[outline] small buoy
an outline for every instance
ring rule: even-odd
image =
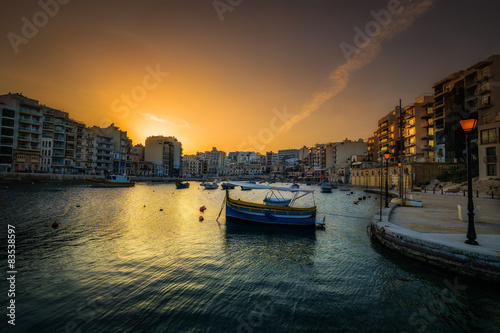
[[[352,201],[354,202],[352,203],[357,205],[358,203],[358,201]]]
[[[362,199],[365,200],[366,198],[366,196],[363,196]]]
[[[361,201],[363,199],[360,197],[359,196],[358,201]]]
[[[5,189],[8,189],[8,186],[5,186]]]
[[[58,227],[58,223],[57,222],[53,222],[51,226],[54,228],[57,228]]]
[[[205,208],[207,207],[203,206],[198,209],[202,212],[203,212],[207,209]]]
[[[146,205],[142,206],[145,207],[146,207]]]
[[[163,211],[162,207],[161,209],[160,207],[160,211]]]
[[[352,190],[350,193],[353,194]]]
[[[199,218],[199,221],[203,221],[204,219],[203,215],[202,217],[201,215]]]
[[[76,207],[80,207],[79,203],[78,205],[77,203]]]

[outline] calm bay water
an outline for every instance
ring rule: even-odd
[[[458,332],[476,329],[482,332],[500,331],[500,287],[431,268],[395,255],[371,242],[367,232],[367,225],[378,210],[378,200],[373,196],[355,206],[352,201],[363,195],[360,191],[351,196],[337,190],[330,194],[315,193],[320,219],[326,216],[327,229],[313,231],[267,228],[225,222],[224,213],[216,223],[225,191],[200,189],[199,183],[192,183],[190,189],[176,190],[173,184],[148,186],[139,184],[132,188],[114,189],[59,184],[12,185],[0,191],[1,221],[0,240],[5,244],[8,223],[16,226],[16,332],[331,332],[335,331],[356,332]],[[241,192],[237,187],[230,196],[260,201],[266,193],[257,191]],[[7,305],[7,282],[2,278],[2,304]],[[2,245],[2,271],[7,272],[6,246]],[[6,309],[3,305],[2,328],[13,329],[7,325]],[[50,228],[53,221],[60,223],[57,229]],[[199,213],[199,206],[207,206],[205,213]]]

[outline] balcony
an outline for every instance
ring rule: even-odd
[[[41,111],[35,109],[23,107],[23,105],[20,109],[20,113],[22,113],[34,115],[39,116],[41,117],[42,115]]]
[[[433,108],[435,109],[440,108],[444,106],[444,100],[439,100],[441,101],[437,101],[433,104]]]
[[[492,91],[489,85],[489,84],[487,85],[483,85],[479,87],[475,90],[475,94],[478,95],[479,95],[491,92]]]
[[[436,112],[434,116],[435,121],[437,119],[444,118],[444,112],[442,111],[438,111],[440,112]]]
[[[19,118],[19,122],[22,122],[34,124],[42,124],[41,121],[40,121],[36,119],[23,117],[24,116],[20,116]]]
[[[499,155],[488,155],[483,158],[484,163],[497,163],[498,159],[497,156]]]
[[[421,134],[420,138],[423,140],[428,140],[433,138],[433,134],[426,133],[422,133],[424,134]]]
[[[435,126],[435,131],[439,131],[444,130],[444,124],[440,124]]]
[[[420,123],[422,124],[420,124],[422,128],[426,128],[431,127],[433,126],[433,122],[431,121],[432,122],[426,121],[422,122]]]
[[[494,105],[490,102],[490,100],[485,101],[484,100],[480,101],[477,105],[477,108],[478,110],[491,107]]]
[[[434,150],[434,146],[428,145],[424,145],[422,149],[424,151],[432,151]]]
[[[30,132],[39,133],[41,132],[39,128],[31,127],[19,126],[19,130],[22,131]]]

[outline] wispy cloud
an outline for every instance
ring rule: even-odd
[[[368,42],[358,49],[357,51],[348,62],[342,65],[329,74],[329,78],[332,84],[327,89],[315,93],[309,102],[302,107],[300,112],[289,120],[285,125],[283,133],[289,130],[296,124],[306,118],[329,100],[337,95],[345,89],[350,79],[351,73],[364,67],[376,59],[380,52],[382,43],[409,28],[414,22],[419,17],[432,7],[434,0],[429,0],[417,1],[407,0],[400,3],[403,9],[399,14],[392,17],[391,23],[382,28],[379,34],[370,38]]]
[[[165,119],[160,118],[148,113],[139,112],[139,114],[144,115],[146,120],[151,120],[157,122],[163,123],[168,126],[172,127],[183,128],[192,128],[192,126],[186,120],[180,119],[178,118],[173,121]]]
[[[167,121],[164,119],[159,118],[149,113],[144,113],[140,112],[140,114],[145,116],[146,119],[152,120],[157,122],[161,122],[163,123]]]

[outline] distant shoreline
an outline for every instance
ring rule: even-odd
[[[25,183],[35,182],[42,183],[57,183],[61,182],[70,183],[85,183],[87,178],[92,178],[99,179],[105,177],[102,175],[88,175],[66,174],[31,173],[14,173],[0,173],[0,184]],[[160,177],[136,176],[131,176],[131,179],[137,182],[164,182],[168,183],[175,182],[180,180],[185,181],[203,181],[199,178],[182,178]],[[218,179],[223,179],[223,177],[218,177]]]

